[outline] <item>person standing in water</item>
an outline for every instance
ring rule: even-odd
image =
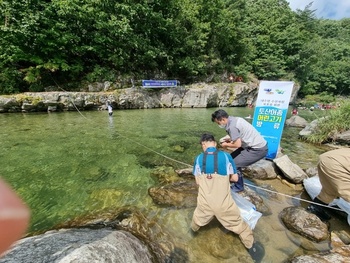
[[[230,180],[237,180],[238,178],[236,167],[234,161],[229,153],[217,150],[216,146],[217,144],[213,135],[206,133],[201,136],[200,142],[203,152],[196,157],[193,168],[193,173],[197,184],[199,188],[197,199],[197,206],[194,212],[191,224],[191,228],[194,232],[198,231],[200,227],[208,224],[214,217],[228,230],[239,235],[242,242],[255,262],[260,262],[264,256],[265,252],[264,248],[260,242],[255,241],[252,230],[242,217],[239,209],[232,197],[230,187]]]
[[[108,100],[107,105],[107,107],[109,116],[112,116],[113,114],[113,109],[111,104]]]

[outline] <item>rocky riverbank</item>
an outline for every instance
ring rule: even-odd
[[[106,101],[109,101],[114,109],[137,109],[160,108],[201,108],[246,106],[255,102],[258,92],[258,82],[244,83],[239,82],[235,83],[228,83],[208,84],[202,83],[185,86],[180,86],[172,88],[153,89],[137,87],[110,91],[102,86],[94,85],[101,88],[90,87],[89,91],[77,92],[71,92],[57,91],[34,93],[25,93],[13,95],[0,96],[0,113],[17,112],[43,112],[87,110],[106,110]],[[295,85],[292,96],[291,101],[293,101],[300,87]]]

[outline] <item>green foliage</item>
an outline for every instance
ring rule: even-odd
[[[248,34],[251,38],[254,48],[254,53],[251,59],[251,64],[254,72],[259,78],[266,79],[276,80],[284,77],[291,71],[295,69],[298,62],[298,54],[307,36],[307,32],[298,21],[296,15],[290,9],[287,1],[279,0],[248,0],[248,16],[246,19],[246,27],[249,32]]]
[[[0,7],[0,93],[6,94],[27,91],[42,91],[48,86],[69,86],[68,83],[76,83],[89,81],[115,81],[123,76],[133,76],[136,80],[152,78],[176,78],[184,84],[206,80],[220,81],[222,76],[229,74],[240,76],[247,80],[249,75],[253,74],[259,78],[272,80],[296,78],[302,87],[301,92],[302,96],[324,92],[328,94],[350,94],[349,74],[350,70],[350,18],[337,21],[316,19],[309,5],[306,9],[292,12],[286,0],[123,0],[119,1],[105,0],[56,0],[48,1],[20,0],[16,1],[1,0]]]
[[[350,69],[350,48],[349,43],[333,39],[327,39],[315,38],[313,41],[306,44],[300,54],[301,60],[298,71],[298,75],[302,85],[301,94],[303,95],[324,92],[335,95],[350,95],[350,81],[349,77]]]
[[[330,110],[328,110],[328,115],[324,118],[320,119],[316,128],[315,132],[305,138],[307,141],[312,143],[319,144],[334,140],[337,134],[345,131],[350,129],[350,101],[346,101],[341,104],[339,108]]]

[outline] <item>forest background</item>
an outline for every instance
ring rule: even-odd
[[[29,91],[40,92],[51,86],[63,87],[67,91],[79,90],[85,83],[110,81],[118,84],[118,89],[140,84],[142,79],[178,79],[183,85],[203,81],[212,83],[226,81],[232,76],[241,78],[246,82],[253,76],[260,80],[294,80],[301,86],[298,96],[319,96],[324,104],[333,100],[335,96],[348,96],[350,92],[350,19],[335,20],[317,19],[314,11],[308,6],[303,10],[292,11],[286,0],[92,0],[22,0],[12,1],[0,0],[0,94],[9,94]]]

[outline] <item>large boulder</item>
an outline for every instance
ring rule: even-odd
[[[306,127],[306,126],[308,123],[305,119],[297,115],[294,115],[292,116],[284,122],[286,126],[302,128]]]
[[[3,257],[0,260],[1,263],[25,263],[30,262],[53,263],[83,263],[87,262],[92,263],[108,262],[143,263],[154,263],[152,254],[144,243],[139,240],[129,232],[123,231],[118,231],[107,229],[92,230],[87,228],[82,229],[65,229],[50,231],[44,234],[22,239]]]

